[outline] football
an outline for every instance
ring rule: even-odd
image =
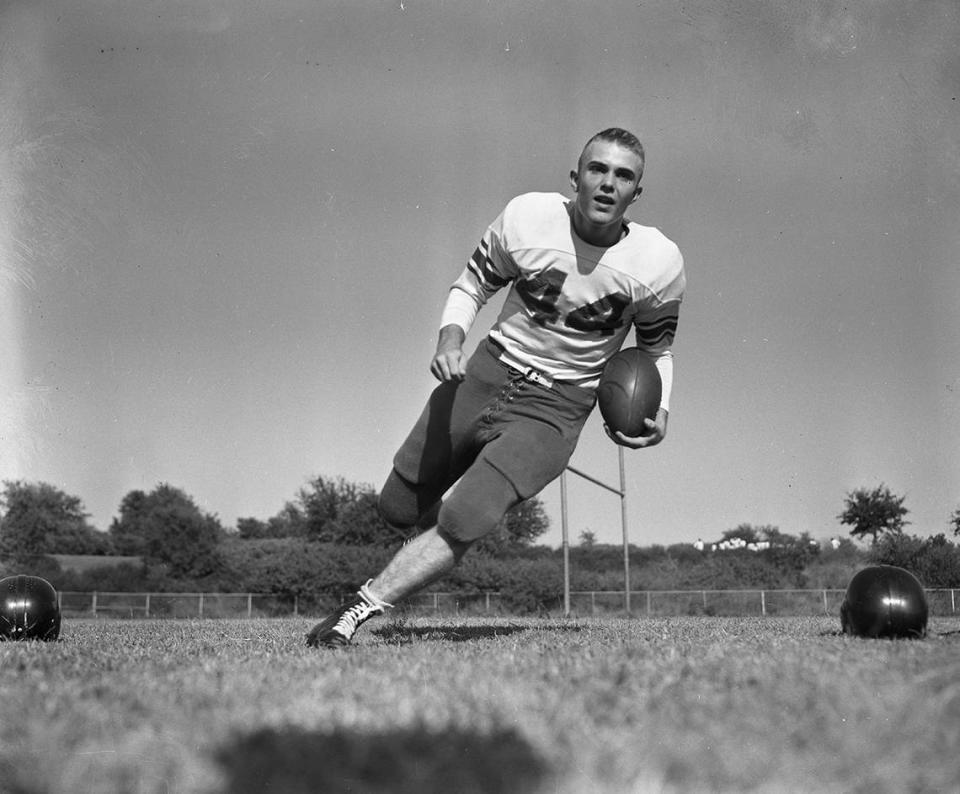
[[[862,637],[914,638],[925,636],[928,617],[928,605],[923,587],[915,576],[903,568],[889,565],[877,565],[863,569],[854,575],[850,581],[841,608],[841,626],[844,633]]]
[[[605,423],[613,431],[620,431],[627,436],[634,437],[645,434],[644,422],[646,418],[654,419],[660,404],[662,388],[660,376],[653,359],[636,347],[622,349],[608,361],[603,371],[597,391],[598,406]]]

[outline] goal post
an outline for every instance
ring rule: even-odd
[[[631,613],[631,593],[629,551],[629,540],[627,514],[626,485],[624,454],[623,447],[618,445],[619,481],[618,489],[570,465],[561,474],[560,480],[561,500],[561,516],[564,592],[564,616],[569,617],[571,609],[570,598],[569,530],[567,504],[567,486],[566,475],[568,471],[603,489],[615,494],[620,498],[624,573],[624,607],[627,614]]]

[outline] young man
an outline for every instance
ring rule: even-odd
[[[685,286],[683,260],[677,246],[656,229],[624,220],[626,210],[640,195],[645,152],[634,134],[613,127],[594,136],[587,143],[570,178],[573,200],[556,193],[528,193],[513,199],[486,231],[464,271],[452,286],[442,314],[439,340],[430,370],[440,380],[420,418],[398,452],[380,497],[380,513],[392,526],[425,529],[399,550],[383,571],[361,588],[356,598],[315,626],[306,638],[309,646],[336,647],[348,644],[360,624],[451,571],[472,543],[494,529],[509,509],[538,493],[564,470],[596,400],[595,390],[606,361],[620,349],[633,326],[638,346],[654,358],[663,383],[661,406],[655,420],[646,420],[646,434],[633,438],[604,429],[614,442],[634,449],[655,445],[665,438],[673,373],[671,348]],[[496,324],[468,361],[463,351],[464,340],[480,308],[495,292],[509,285],[509,292]]]

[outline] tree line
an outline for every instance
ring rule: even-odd
[[[241,591],[296,596],[306,605],[325,605],[354,590],[386,562],[407,536],[384,522],[377,511],[377,493],[372,487],[338,478],[314,476],[270,519],[240,518],[234,527],[224,527],[216,515],[204,511],[181,489],[163,482],[150,491],[134,490],[127,493],[106,532],[92,526],[81,499],[44,482],[6,481],[0,494],[0,575],[29,571],[47,577],[61,590]],[[794,537],[773,526],[738,525],[701,549],[689,543],[629,548],[632,589],[707,589],[824,587],[843,588],[857,569],[868,563],[896,564],[913,571],[927,587],[960,587],[960,548],[943,533],[924,539],[906,534],[906,500],[883,485],[848,492],[837,520],[849,529],[848,536],[824,547],[805,533]],[[540,499],[532,498],[511,511],[494,533],[480,541],[457,569],[436,588],[462,592],[502,592],[509,608],[525,612],[543,608],[562,591],[561,552],[535,543],[550,527]],[[599,544],[588,530],[570,552],[573,590],[617,590],[623,587],[623,549],[619,546]],[[61,570],[52,555],[101,555],[105,565],[84,572]],[[959,508],[947,520],[953,536],[960,536]]]

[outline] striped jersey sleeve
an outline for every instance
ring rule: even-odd
[[[635,326],[637,345],[651,353],[656,354],[671,348],[677,332],[680,303],[678,299],[664,303],[655,309],[636,315]]]
[[[441,318],[441,327],[450,324],[459,325],[465,332],[469,331],[478,312],[493,295],[516,279],[518,269],[516,263],[501,243],[500,231],[503,226],[503,213],[486,231],[461,274],[452,285]]]

